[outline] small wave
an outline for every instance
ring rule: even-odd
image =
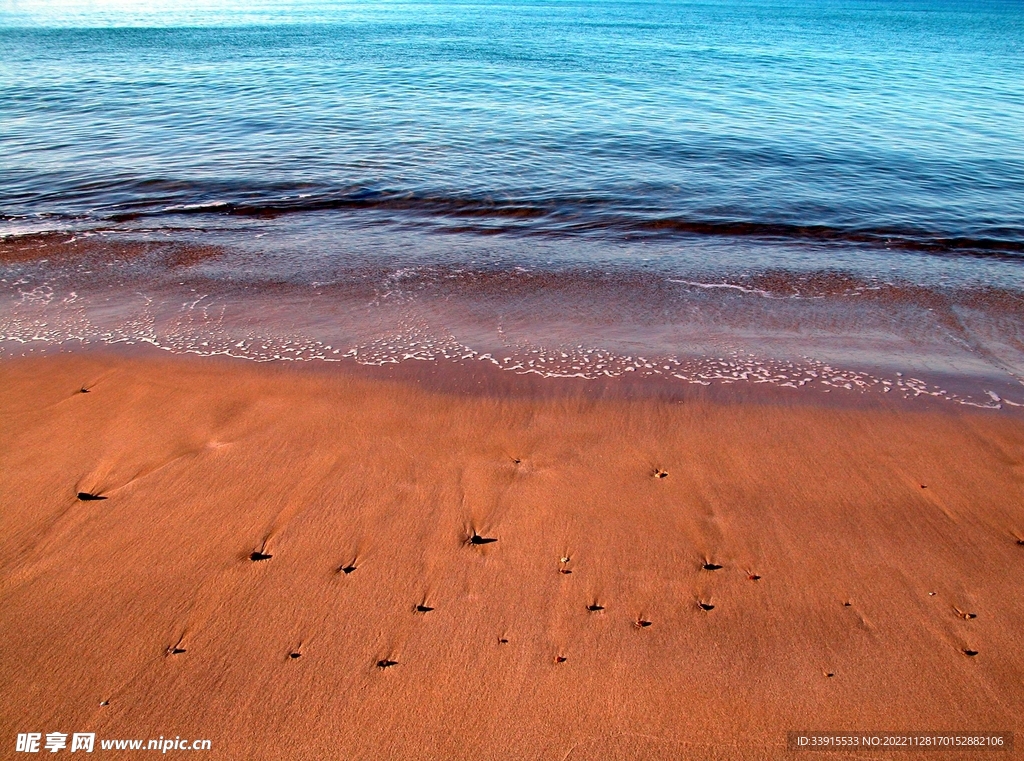
[[[427,227],[439,232],[483,234],[534,235],[548,237],[601,236],[620,239],[737,238],[777,242],[856,245],[898,251],[1020,259],[1024,254],[1024,229],[1004,228],[958,232],[901,227],[844,226],[803,221],[784,222],[693,216],[638,205],[637,200],[610,195],[550,197],[500,197],[402,191],[360,187],[264,196],[257,191],[239,189],[240,198],[176,203],[170,202],[140,201],[138,208],[107,210],[105,220],[120,223],[155,217],[202,214],[265,218],[302,214],[374,212],[393,223]]]
[[[189,204],[171,205],[164,208],[161,212],[168,213],[194,213],[208,211],[217,211],[228,206],[229,201],[214,201]]]
[[[20,219],[18,220],[0,220],[0,242],[16,241],[22,239],[38,237],[69,232],[75,227],[71,221],[59,221],[47,220],[29,221]]]
[[[1024,255],[1024,228],[1002,227],[943,230],[912,227],[828,224],[813,220],[767,221],[754,218],[706,216],[661,206],[655,198],[626,196],[613,192],[584,195],[485,195],[414,191],[358,186],[310,188],[306,185],[253,187],[237,184],[209,186],[153,181],[109,189],[136,196],[133,201],[92,209],[87,215],[33,217],[0,215],[0,240],[49,232],[76,230],[151,220],[150,227],[175,226],[168,221],[184,216],[276,218],[285,216],[334,213],[345,215],[347,223],[388,223],[446,233],[530,236],[554,238],[595,237],[613,240],[738,239],[776,243],[862,246],[875,249],[1020,260]]]

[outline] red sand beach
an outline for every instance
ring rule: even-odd
[[[18,732],[91,732],[99,738],[205,738],[215,759],[787,759],[787,730],[1018,731],[1024,714],[1024,422],[1008,414],[908,402],[842,409],[804,395],[796,402],[566,393],[452,393],[416,382],[341,372],[313,372],[225,360],[83,352],[0,362],[0,736],[11,751]],[[950,751],[941,758],[978,758],[977,752]]]

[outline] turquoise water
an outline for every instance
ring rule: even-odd
[[[247,351],[246,335],[310,346],[392,346],[400,358],[413,333],[435,344],[472,345],[479,354],[587,345],[613,354],[701,357],[746,350],[777,359],[816,357],[854,367],[910,365],[943,372],[1024,376],[1024,7],[1018,2],[759,2],[317,2],[58,2],[6,0],[0,13],[0,335],[15,341],[144,340],[190,350]]]

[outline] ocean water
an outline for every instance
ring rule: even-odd
[[[522,371],[586,376],[602,356],[602,373],[657,370],[690,381],[775,378],[778,383],[818,383],[825,366],[878,389],[914,374],[925,389],[949,395],[947,378],[975,379],[974,395],[1003,401],[1024,375],[1024,7],[1018,2],[835,2],[823,0],[412,2],[61,2],[6,0],[0,10],[0,333],[7,352],[85,341],[146,341],[177,351],[234,353],[259,359],[351,357],[375,362],[477,357]]]

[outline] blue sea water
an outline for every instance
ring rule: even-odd
[[[380,2],[296,4],[227,3],[178,9],[173,4],[6,2],[0,13],[0,210],[9,233],[40,219],[104,223],[185,210],[208,215],[332,211],[356,221],[364,210],[460,229],[554,234],[722,235],[884,243],[920,250],[1024,253],[1024,9],[1019,2],[756,0],[671,1]]]
[[[183,273],[180,251],[164,261],[150,249],[147,277],[180,283],[202,276],[204,298],[228,282],[249,284],[265,295],[269,284],[348,288],[372,278],[376,295],[462,288],[461,330],[490,316],[489,331],[524,311],[565,326],[565,301],[584,297],[620,307],[587,317],[627,344],[657,321],[651,350],[701,353],[724,316],[745,315],[742,331],[786,333],[790,355],[805,351],[796,338],[845,321],[852,333],[925,342],[938,329],[1014,378],[1024,373],[1021,327],[1024,254],[1024,6],[1015,0],[585,0],[286,2],[251,1],[5,0],[0,5],[0,232],[7,250],[49,234],[186,242],[222,251]],[[892,325],[877,315],[856,317],[720,302],[740,296],[861,294],[899,288],[898,303],[914,302]],[[86,270],[48,269],[19,255],[4,264],[10,304],[2,335],[26,340],[31,331],[11,315],[38,286],[81,298]],[[483,271],[518,302],[479,301]],[[606,278],[580,278],[575,296],[564,291],[568,271],[596,269]],[[104,276],[142,279],[128,260]],[[679,301],[664,296],[665,282],[684,288]],[[955,317],[934,320],[936,297]],[[535,280],[508,285],[519,271]],[[566,328],[558,340],[584,340]],[[647,282],[652,267],[667,279]],[[965,303],[955,289],[973,289]]]

